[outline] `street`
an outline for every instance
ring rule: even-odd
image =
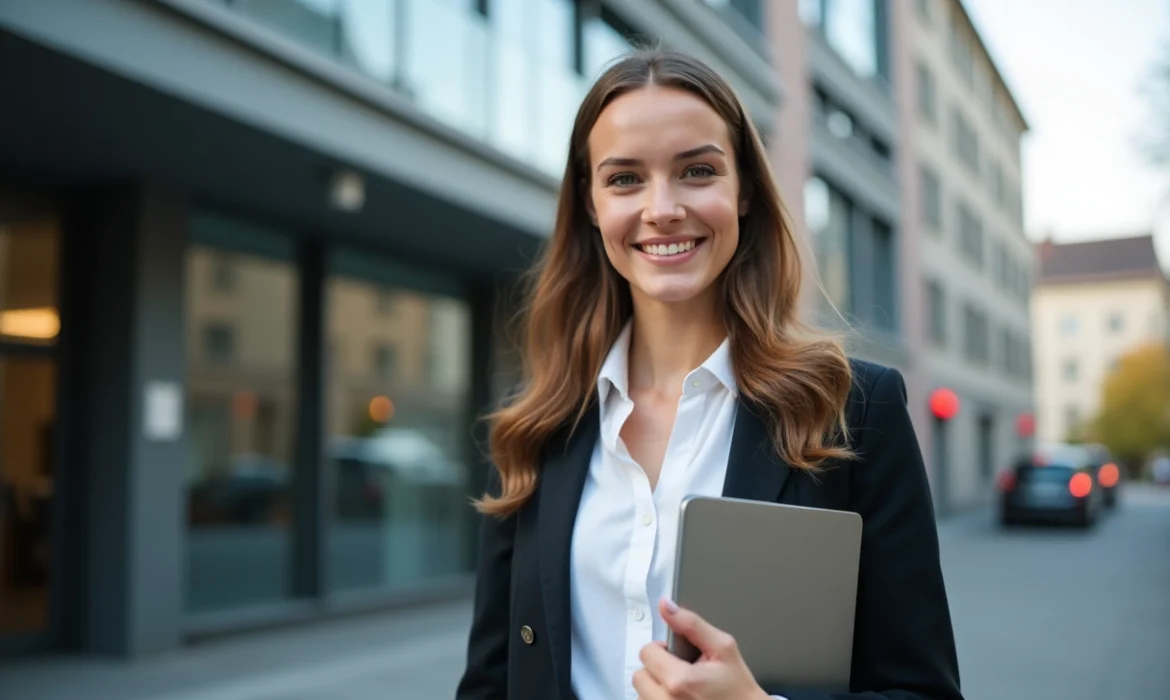
[[[1119,512],[1110,514],[1091,531],[1050,527],[1000,530],[987,510],[958,516],[941,523],[940,536],[957,640],[964,693],[967,700],[1097,700],[1101,698],[1170,698],[1170,510],[1170,489],[1129,488]],[[126,665],[113,662],[44,660],[0,667],[0,696],[8,700],[311,700],[450,699],[460,671],[469,609],[466,602],[241,636]]]

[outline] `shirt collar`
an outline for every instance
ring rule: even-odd
[[[632,322],[627,322],[606,357],[600,370],[597,385],[599,401],[604,405],[609,396],[611,390],[617,390],[622,398],[629,399],[628,380],[628,363],[630,344],[632,333]],[[729,339],[725,338],[712,354],[697,368],[688,375],[683,389],[684,394],[694,391],[704,391],[710,387],[709,383],[703,381],[703,375],[710,376],[734,394],[738,393],[730,352]]]

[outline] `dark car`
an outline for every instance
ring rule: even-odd
[[[1059,444],[1040,447],[1000,475],[999,480],[1001,522],[1005,525],[1041,521],[1074,523],[1086,527],[1094,524],[1104,503],[1102,490],[1097,481],[1097,472],[1090,450],[1083,446]]]
[[[1118,502],[1121,485],[1121,473],[1109,450],[1104,445],[1096,444],[1085,445],[1090,452],[1096,472],[1097,485],[1101,488],[1105,506],[1109,508],[1115,508]]]

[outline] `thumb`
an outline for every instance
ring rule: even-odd
[[[660,608],[664,621],[677,633],[681,634],[707,657],[724,659],[736,654],[736,641],[730,634],[717,628],[693,611],[680,607],[667,597],[660,600]]]

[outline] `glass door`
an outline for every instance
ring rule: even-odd
[[[59,228],[53,219],[11,216],[0,209],[0,650],[51,636],[54,559],[54,509],[57,402],[57,371],[56,348],[60,325],[58,312]]]

